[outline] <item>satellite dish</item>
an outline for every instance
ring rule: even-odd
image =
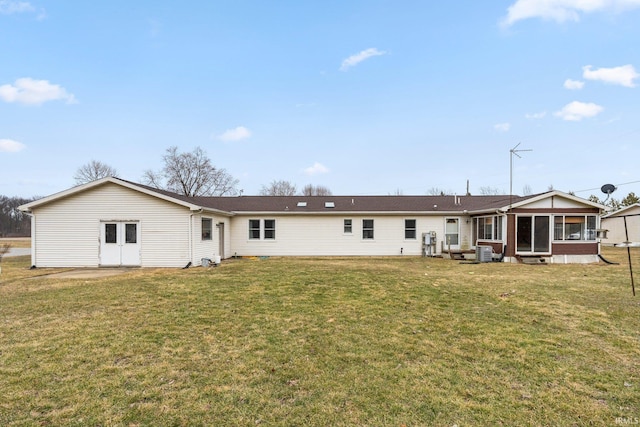
[[[601,191],[606,194],[609,195],[614,192],[617,188],[614,185],[610,184],[606,184],[601,187]]]

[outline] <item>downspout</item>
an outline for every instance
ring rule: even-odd
[[[36,266],[36,220],[35,216],[36,215],[31,212],[31,264],[32,268]]]
[[[192,264],[193,260],[193,231],[192,233],[193,227],[193,217],[195,214],[192,210],[192,212],[189,216],[189,237],[188,241],[189,249],[189,264],[186,265]]]
[[[188,265],[191,265],[193,262],[193,253],[194,251],[193,246],[194,242],[193,235],[193,219],[194,215],[202,213],[202,208],[201,208],[196,211],[191,211],[191,213],[189,216],[189,238],[188,242],[189,248],[189,261]]]

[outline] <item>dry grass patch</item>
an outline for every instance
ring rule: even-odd
[[[463,265],[452,260],[400,258],[269,259],[258,261],[230,261],[217,268],[180,270],[139,270],[104,279],[28,279],[39,270],[27,270],[28,260],[7,259],[0,285],[0,390],[0,423],[4,425],[393,425],[614,425],[616,417],[640,417],[640,302],[631,297],[627,266],[581,265],[530,266],[502,264]],[[612,250],[610,257],[627,256]]]
[[[0,246],[4,244],[7,244],[14,248],[30,248],[31,246],[31,238],[27,237],[25,238],[0,238]]]

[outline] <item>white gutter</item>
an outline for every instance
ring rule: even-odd
[[[192,266],[194,261],[193,258],[194,249],[193,247],[194,243],[193,234],[193,219],[194,215],[203,213],[203,211],[202,207],[198,209],[192,210],[190,215],[189,216],[189,237],[188,241],[189,249],[189,260],[192,264]]]
[[[37,266],[36,261],[36,225],[35,214],[31,213],[30,212],[31,218],[31,266]]]

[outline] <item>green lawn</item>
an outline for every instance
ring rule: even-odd
[[[38,276],[51,270],[29,270],[29,257],[3,259],[0,280],[0,426],[42,425],[167,426],[185,425],[266,426],[444,426],[615,425],[640,418],[640,297],[632,297],[625,251],[610,249],[604,254],[621,265],[562,265],[462,264],[456,261],[407,257],[232,260],[214,268],[136,270],[105,279],[56,279]],[[640,274],[640,256],[636,249],[633,260]]]

